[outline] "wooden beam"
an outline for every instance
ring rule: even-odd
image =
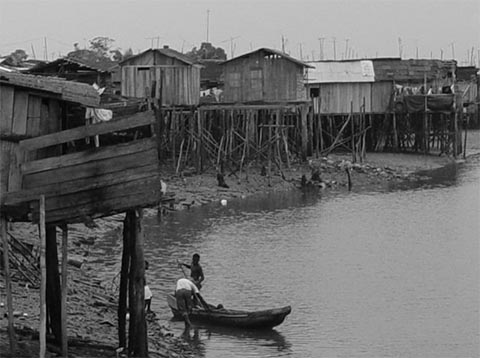
[[[40,348],[39,357],[44,358],[46,351],[46,323],[47,325],[46,316],[46,235],[45,212],[45,197],[41,194],[39,202],[39,224],[40,246],[40,265],[41,271],[40,294],[40,311],[39,334]]]
[[[75,128],[63,131],[53,133],[42,136],[20,141],[20,146],[26,150],[34,150],[60,144],[87,137],[119,131],[152,124],[155,122],[155,117],[151,111],[147,111],[145,112],[141,112],[129,117],[123,118],[117,121],[113,120],[108,122],[104,122]]]
[[[79,152],[27,162],[21,165],[22,173],[27,174],[66,167],[68,167],[83,163],[116,157],[157,148],[157,144],[155,138],[147,138],[126,143],[122,143],[116,145],[90,149],[85,151]]]
[[[50,197],[77,193],[83,191],[88,191],[98,189],[98,188],[111,186],[123,183],[145,179],[159,174],[157,164],[148,166],[138,167],[122,171],[122,176],[117,172],[106,174],[99,177],[92,177],[44,186],[32,189],[6,193],[0,197],[0,202],[2,206],[14,206],[26,202],[37,200],[40,195],[44,194],[47,199]]]
[[[13,323],[14,322],[13,311],[12,293],[10,275],[9,252],[9,248],[7,232],[7,220],[2,216],[0,216],[0,227],[3,244],[3,253],[4,269],[6,294],[7,302],[8,324],[8,331],[9,337],[10,351],[13,355],[16,352],[17,345]]]

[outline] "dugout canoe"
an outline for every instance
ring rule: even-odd
[[[209,311],[199,307],[193,308],[189,316],[192,322],[213,325],[225,326],[234,328],[251,329],[268,329],[280,325],[291,311],[291,306],[287,306],[279,308],[255,311],[247,311],[218,308],[210,305]],[[176,300],[172,294],[167,294],[167,302],[175,318],[182,319],[182,315],[178,310]]]

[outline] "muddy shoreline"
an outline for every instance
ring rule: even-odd
[[[249,167],[245,172],[232,174],[226,173],[225,181],[229,188],[218,187],[216,172],[212,170],[199,175],[194,174],[193,168],[178,175],[166,166],[163,171],[163,179],[167,185],[167,192],[175,193],[175,200],[163,205],[164,220],[168,220],[168,213],[172,210],[186,210],[193,206],[199,206],[223,200],[241,199],[249,196],[276,191],[299,190],[302,174],[309,180],[314,170],[319,170],[322,182],[317,189],[333,193],[348,192],[347,168],[350,174],[353,191],[376,190],[386,189],[392,184],[420,179],[421,171],[436,169],[455,162],[452,158],[446,157],[385,153],[369,153],[365,162],[352,164],[350,155],[331,155],[327,158],[311,158],[310,163],[293,163],[290,168],[272,168],[270,177],[262,175],[262,166]],[[96,220],[88,225],[78,224],[69,226],[69,256],[81,266],[69,265],[68,280],[68,335],[70,340],[69,357],[89,356],[94,357],[114,356],[118,344],[116,322],[116,297],[111,282],[104,282],[96,276],[96,268],[99,264],[95,255],[95,244],[114,231],[121,230],[123,214]],[[19,336],[19,349],[12,355],[1,355],[7,357],[38,357],[38,341],[35,337],[39,322],[38,289],[29,287],[21,278],[13,282],[13,304],[16,317],[14,326],[22,332]],[[192,357],[189,347],[180,337],[176,337],[154,317],[149,317],[148,329],[150,357]],[[0,348],[3,353],[9,351],[7,334],[6,302],[3,276],[0,285],[0,316]],[[37,227],[29,224],[11,224],[9,230],[16,237],[34,244],[38,236]],[[158,209],[144,209],[144,215],[157,215]],[[49,345],[49,355],[56,355],[54,347]]]

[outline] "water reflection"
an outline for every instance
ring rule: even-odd
[[[197,328],[185,328],[182,334],[182,339],[183,337],[184,341],[188,343],[191,349],[195,354],[196,357],[205,357],[206,355],[206,350],[205,345],[202,341],[200,337],[200,330]]]
[[[196,356],[204,357],[207,349],[209,352],[209,356],[216,356],[215,348],[209,350],[205,347],[212,341],[216,344],[220,341],[233,342],[240,347],[243,347],[245,353],[250,350],[253,355],[257,355],[259,351],[271,357],[276,356],[289,356],[291,353],[291,345],[281,333],[273,329],[269,330],[248,330],[214,326],[215,325],[196,325],[195,328],[183,331],[182,337],[189,345],[194,352]]]

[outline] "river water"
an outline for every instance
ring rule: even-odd
[[[174,213],[161,223],[154,217],[144,218],[146,257],[151,265],[146,277],[154,295],[152,306],[161,320],[166,320],[176,336],[182,334],[183,322],[168,321],[171,315],[163,295],[173,291],[175,280],[184,276],[176,264],[177,258],[187,263],[194,252],[199,252],[206,277],[202,292],[207,301],[230,308],[254,310],[291,305],[292,311],[283,324],[268,332],[255,332],[199,327],[184,336],[200,357],[439,357],[480,357],[480,249],[480,160],[464,164],[451,166],[429,173],[431,178],[377,192],[366,191],[316,195],[305,195],[299,192],[282,193],[228,202],[227,207],[217,204]],[[121,243],[112,236],[105,259],[113,265],[118,265]]]

